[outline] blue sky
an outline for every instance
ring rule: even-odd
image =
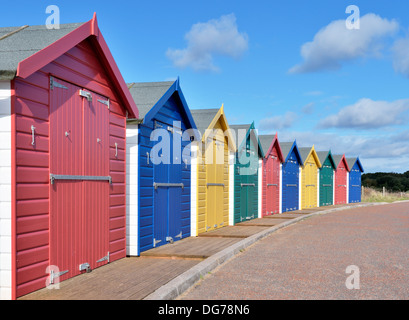
[[[380,1],[308,1],[298,0],[276,1],[131,1],[47,1],[16,1],[2,4],[0,26],[43,25],[49,15],[45,12],[47,5],[57,5],[60,10],[60,23],[67,23],[88,21],[96,11],[100,28],[123,75],[126,82],[160,81],[180,78],[182,89],[190,108],[219,108],[223,102],[230,124],[255,122],[260,134],[277,133],[280,141],[296,140],[300,147],[315,145],[316,150],[332,149],[332,153],[359,156],[366,172],[386,171],[403,172],[409,170],[409,22],[409,3],[400,0]],[[360,29],[348,30],[344,22],[351,14],[345,12],[348,5],[356,5],[360,12]]]

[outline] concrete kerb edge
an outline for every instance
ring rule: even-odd
[[[178,276],[156,290],[144,298],[143,300],[173,300],[190,288],[203,277],[214,269],[230,260],[243,250],[255,243],[281,229],[314,216],[327,214],[333,212],[362,207],[389,204],[387,203],[380,202],[378,203],[362,203],[358,205],[348,206],[319,211],[315,212],[292,219],[262,231],[256,234],[246,238],[219,252],[211,256]]]

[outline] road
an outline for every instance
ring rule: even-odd
[[[409,202],[398,203],[345,210],[307,219],[277,232],[251,246],[231,260],[219,267],[189,290],[180,296],[179,300],[217,300],[221,299],[242,300],[248,299],[267,300],[295,299],[308,300],[321,299],[325,300],[350,299],[409,299]]]

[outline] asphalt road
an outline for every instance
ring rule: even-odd
[[[409,201],[393,204],[351,209],[313,217],[283,229],[258,242],[207,276],[178,298],[188,300],[217,300],[221,299],[242,300],[298,299],[305,300],[322,299],[326,300],[347,299],[409,299]]]

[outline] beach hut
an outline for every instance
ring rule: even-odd
[[[355,158],[348,158],[346,159],[350,170],[349,173],[348,185],[349,189],[348,194],[349,200],[348,198],[348,203],[354,203],[361,202],[361,176],[364,171],[363,167],[359,158],[359,157]]]
[[[191,188],[190,143],[191,131],[196,127],[180,86],[179,78],[175,81],[133,83],[127,84],[134,100],[139,109],[139,118],[127,120],[127,151],[128,155],[127,174],[128,203],[127,208],[127,255],[137,255],[146,250],[164,245],[190,236],[190,196]]]
[[[194,236],[232,224],[233,209],[230,189],[233,182],[233,175],[232,162],[236,148],[224,110],[223,106],[219,109],[195,109],[191,110],[194,121],[201,136],[201,139],[192,144],[192,174],[191,231],[191,235]]]
[[[302,209],[313,208],[318,206],[318,188],[319,170],[321,167],[321,163],[319,159],[315,150],[314,146],[311,148],[298,148],[302,159],[301,174],[301,189],[300,196],[301,194],[300,207]]]
[[[277,135],[260,135],[259,138],[264,155],[262,166],[262,210],[261,215],[262,217],[275,214],[281,213],[281,164],[284,160],[279,141],[278,141]]]
[[[334,177],[335,163],[331,151],[318,151],[317,155],[322,165],[319,171],[319,206],[326,206],[333,205],[334,197]]]
[[[299,208],[300,167],[302,163],[302,161],[297,145],[296,141],[292,142],[284,142],[280,143],[280,144],[284,158],[284,162],[282,164],[282,212],[286,212],[298,210]]]
[[[2,299],[14,299],[44,287],[89,271],[126,256],[125,216],[125,147],[126,115],[138,118],[138,110],[101,33],[95,16],[86,23],[60,25],[59,29],[47,29],[45,25],[7,28],[0,28],[0,187],[0,225],[0,295]]]
[[[348,203],[348,177],[349,167],[345,157],[345,155],[333,155],[334,160],[336,165],[335,174],[334,172],[335,177],[334,184],[334,205],[340,204],[344,204]]]
[[[259,173],[261,168],[261,162],[263,158],[263,151],[253,122],[252,124],[238,125],[231,125],[230,127],[236,139],[237,150],[235,159],[234,174],[234,223],[238,223],[247,220],[258,218],[261,213],[261,181],[258,180],[262,177]]]

